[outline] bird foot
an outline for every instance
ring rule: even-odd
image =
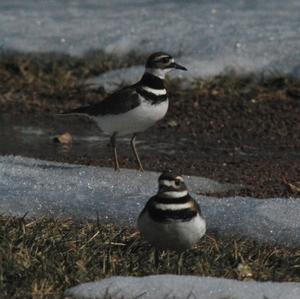
[[[144,170],[142,166],[139,166],[138,171],[143,172],[144,172]]]

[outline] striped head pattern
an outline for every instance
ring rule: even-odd
[[[170,71],[174,69],[187,70],[185,67],[175,62],[174,58],[170,55],[164,52],[156,52],[149,56],[149,57],[146,63],[146,72],[150,73],[162,79],[164,79],[165,75]]]
[[[161,174],[158,180],[159,186],[157,194],[150,198],[138,218],[138,228],[144,236],[154,247],[162,249],[170,249],[178,251],[182,251],[190,248],[199,241],[206,231],[206,226],[205,221],[202,217],[199,205],[189,194],[183,178],[169,171]]]
[[[184,221],[188,221],[195,217],[199,212],[200,214],[200,209],[198,205],[195,201],[189,194],[183,178],[170,172],[165,172],[158,178],[159,186],[158,193],[153,197],[148,206],[149,210],[148,211],[153,220],[160,222],[171,221],[177,221],[179,220]]]
[[[165,172],[159,177],[158,181],[159,185],[159,189],[158,193],[159,197],[168,198],[178,198],[185,197],[188,193],[188,191],[184,181],[182,177],[181,176],[172,174],[172,172],[168,171],[169,172]]]

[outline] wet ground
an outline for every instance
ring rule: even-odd
[[[223,75],[193,81],[167,80],[166,84],[170,97],[170,108],[165,118],[149,130],[138,135],[138,148],[145,169],[161,171],[172,168],[180,173],[197,175],[232,183],[244,184],[245,188],[237,194],[259,197],[290,196],[299,197],[300,186],[300,80],[286,76],[254,74],[239,75],[230,71]],[[112,166],[111,149],[107,146],[109,139],[98,131],[94,124],[84,118],[61,117],[56,114],[99,101],[107,94],[102,86],[94,87],[87,84],[85,80],[110,70],[124,68],[141,63],[142,58],[132,55],[122,58],[98,52],[91,56],[79,58],[66,56],[13,53],[0,56],[0,154],[13,154],[43,159],[102,166]],[[129,138],[117,140],[121,167],[134,168],[136,167],[129,145]],[[64,145],[53,142],[53,137],[68,131],[73,137],[73,144]]]
[[[224,182],[241,183],[246,187],[234,194],[247,195],[258,197],[291,196],[297,196],[297,191],[288,184],[298,183],[300,171],[299,101],[294,99],[285,102],[273,100],[255,103],[243,100],[224,102],[217,98],[205,99],[197,103],[194,98],[187,96],[184,100],[176,101],[171,107],[166,118],[157,125],[138,136],[138,147],[145,170],[163,170],[171,167],[181,173],[199,175],[219,180]],[[0,154],[11,154],[51,160],[102,166],[112,166],[109,137],[102,134],[92,122],[85,118],[71,117],[63,117],[53,113],[45,113],[17,114],[5,113],[0,116],[1,140]],[[121,167],[134,168],[135,164],[129,145],[129,138],[118,139],[118,145]],[[60,144],[53,141],[54,137],[67,131],[73,136],[73,142],[69,145]]]

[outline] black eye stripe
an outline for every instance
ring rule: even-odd
[[[165,62],[163,63],[169,62],[171,58],[167,56],[162,56],[164,57],[158,57],[155,59],[153,60],[156,62]]]

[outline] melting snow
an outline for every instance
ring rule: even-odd
[[[165,298],[182,299],[188,298],[207,299],[222,299],[226,298],[231,299],[264,299],[300,299],[300,283],[282,283],[249,281],[245,282],[219,278],[188,276],[166,275],[154,275],[143,277],[113,277],[96,282],[86,283],[76,286],[66,291],[65,293],[75,299],[85,299],[109,298],[114,299],[118,298],[127,299],[137,298],[146,299],[161,299]]]
[[[34,159],[10,156],[0,157],[0,213],[20,216],[28,212],[30,216],[50,215],[94,219],[98,216],[101,221],[133,225],[139,213],[148,199],[156,193],[159,173],[147,171],[143,173],[132,170],[122,169],[119,173],[109,168],[103,168],[43,161]],[[203,193],[220,192],[241,187],[237,185],[223,184],[202,177],[185,176],[186,182],[194,197],[200,204],[207,222],[208,230],[231,236],[246,236],[264,242],[280,243],[289,246],[300,246],[300,199],[275,198],[267,200],[243,197],[219,198],[198,195],[194,193]]]
[[[299,1],[295,0],[282,1],[278,0],[262,1],[231,0],[219,1],[178,1],[171,0],[163,1],[141,0],[81,1],[71,0],[66,2],[58,0],[40,1],[5,0],[0,2],[0,47],[6,49],[16,49],[22,51],[35,51],[39,52],[52,51],[65,52],[77,55],[92,49],[102,49],[108,52],[114,52],[121,54],[134,50],[139,53],[147,53],[159,50],[164,50],[183,58],[182,62],[187,64],[193,76],[219,73],[229,66],[252,71],[267,69],[292,72],[299,75],[299,58],[295,55],[300,47],[299,32],[300,34]]]

